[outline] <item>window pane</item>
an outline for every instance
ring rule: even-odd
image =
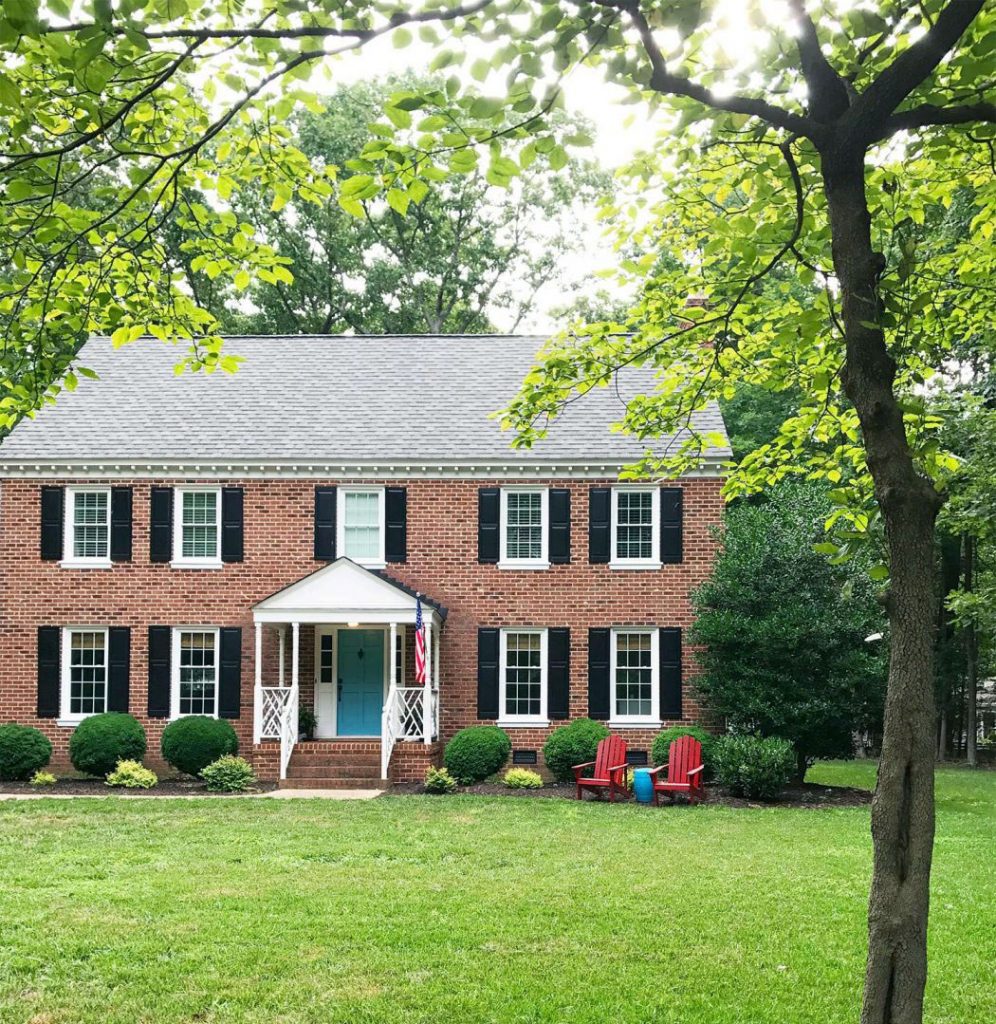
[[[319,672],[320,672],[320,682],[325,683],[332,683],[334,670],[333,651],[333,638],[331,634],[323,634],[321,637]]]
[[[186,558],[218,558],[217,504],[218,496],[216,492],[203,492],[194,491],[182,493],[182,555]]]
[[[521,715],[539,716],[541,712],[542,667],[541,662],[541,635],[534,633],[508,633],[506,638],[505,683],[505,714],[510,716]]]
[[[344,555],[353,558],[376,559],[380,554],[380,497],[378,493],[346,492],[344,499]]]
[[[510,559],[540,559],[542,555],[542,495],[536,492],[528,493],[508,492],[506,496],[506,556]]]
[[[212,632],[191,631],[181,633],[179,675],[179,711],[180,715],[195,714],[213,715],[215,711],[216,679],[215,639]]]
[[[75,492],[73,502],[73,556],[80,558],[102,558],[108,556],[108,496],[106,492]]]
[[[652,712],[652,639],[649,633],[618,633],[616,638],[615,697],[615,714],[619,716],[649,716]]]
[[[106,652],[103,632],[91,631],[75,631],[71,634],[70,649],[70,702],[69,713],[73,715],[86,715],[105,712],[106,708]]]
[[[647,491],[636,492],[622,491],[617,494],[617,557],[621,559],[651,559],[653,554],[652,535],[652,503],[653,497],[651,492]]]

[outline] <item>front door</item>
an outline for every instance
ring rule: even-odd
[[[338,698],[337,703],[337,736],[379,736],[381,731],[381,719],[384,695],[384,634],[382,630],[343,629],[338,632],[337,679]]]

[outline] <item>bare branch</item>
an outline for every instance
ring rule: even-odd
[[[830,123],[846,111],[850,104],[849,94],[843,79],[831,65],[823,53],[814,22],[806,11],[804,0],[790,0],[789,4],[799,25],[800,33],[797,42],[802,72],[808,87],[809,101],[809,111],[816,120],[822,123]]]
[[[947,125],[981,123],[996,123],[996,102],[983,102],[946,107],[924,104],[892,115],[884,125],[880,138],[884,138],[901,130],[908,130],[935,125]]]

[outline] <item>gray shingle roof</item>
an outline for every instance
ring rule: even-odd
[[[544,338],[517,336],[294,336],[286,337],[234,337],[226,343],[227,351],[246,357],[237,374],[173,374],[182,350],[145,338],[114,351],[107,338],[94,338],[85,345],[79,360],[99,373],[100,381],[81,380],[77,391],[60,395],[56,403],[20,424],[0,447],[0,465],[39,461],[133,462],[353,462],[484,463],[492,460],[508,466],[571,462],[625,464],[643,456],[644,443],[608,429],[622,413],[621,399],[649,390],[653,380],[647,372],[633,371],[622,376],[620,390],[602,388],[569,407],[553,426],[548,437],[530,451],[510,449],[511,436],[488,416],[513,396]],[[722,416],[714,405],[695,417],[698,430],[723,432]],[[727,447],[711,450],[713,458],[729,455]]]

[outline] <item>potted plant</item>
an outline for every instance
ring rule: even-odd
[[[309,740],[314,739],[314,732],[317,726],[317,719],[313,711],[309,708],[302,706],[299,710],[298,720],[299,734],[302,739]]]

